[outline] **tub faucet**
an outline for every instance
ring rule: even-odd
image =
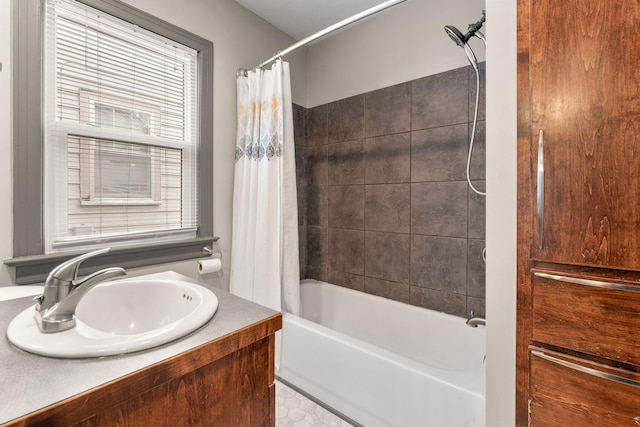
[[[479,316],[475,316],[474,312],[472,311],[471,310],[470,317],[467,319],[466,324],[476,329],[478,325],[486,325],[486,321],[484,317]]]
[[[45,283],[43,294],[34,298],[36,304],[34,317],[41,332],[47,333],[60,332],[75,327],[75,311],[79,302],[88,291],[100,283],[110,278],[127,274],[124,269],[117,267],[107,268],[93,273],[78,282],[77,277],[80,264],[87,259],[108,252],[110,248],[104,248],[75,257],[55,267],[48,276]]]

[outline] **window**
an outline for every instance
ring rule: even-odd
[[[33,281],[69,254],[107,246],[114,248],[112,259],[123,259],[130,267],[191,258],[201,256],[201,248],[212,241],[212,43],[115,0],[13,0],[15,28],[14,41],[14,235],[25,239],[14,239],[14,259],[6,263],[16,267],[16,283]],[[41,163],[43,168],[35,172],[33,166]],[[29,174],[22,168],[30,166]]]
[[[196,98],[197,51],[73,0],[47,0],[45,25],[45,175],[50,178],[45,181],[45,252],[51,252],[68,248],[90,248],[99,245],[127,245],[132,241],[177,239],[195,235],[197,224],[197,176],[192,172],[197,166]]]

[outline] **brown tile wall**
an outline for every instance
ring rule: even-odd
[[[392,299],[465,317],[472,310],[477,314],[484,314],[485,286],[485,267],[481,256],[485,243],[485,200],[471,191],[466,184],[465,169],[475,101],[475,73],[469,66],[307,109],[294,105],[298,195],[299,205],[301,278],[309,277]],[[481,105],[471,169],[471,175],[477,188],[485,189],[484,68],[481,64]]]

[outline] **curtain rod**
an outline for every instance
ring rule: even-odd
[[[389,0],[385,2],[354,15],[328,27],[313,34],[285,49],[279,52],[272,57],[255,67],[257,68],[261,68],[275,60],[284,56],[289,53],[314,41],[326,35],[344,27],[352,23],[408,0]]]

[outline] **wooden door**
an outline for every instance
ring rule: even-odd
[[[571,264],[605,266],[640,270],[640,2],[624,0],[530,0],[529,56],[532,155],[537,156],[541,129],[543,134],[544,203],[539,205],[536,192],[540,188],[536,178],[539,157],[532,159],[534,205],[531,255],[533,259]],[[544,209],[544,221],[538,222],[538,211],[542,205]]]

